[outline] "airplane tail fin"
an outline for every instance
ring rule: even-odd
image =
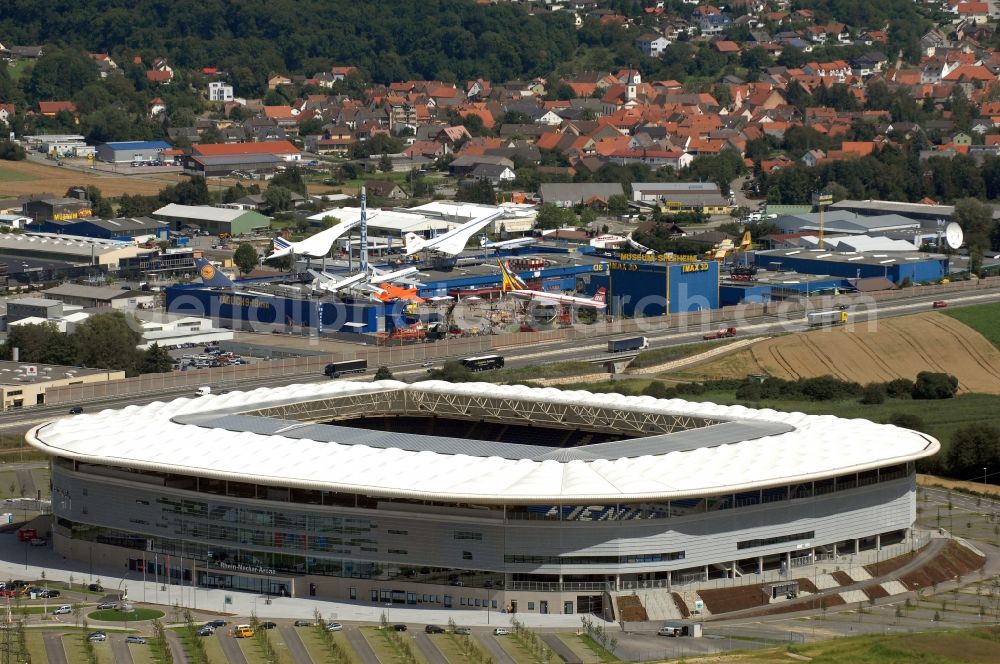
[[[407,233],[404,238],[406,251],[407,255],[419,252],[423,247],[425,243],[425,240],[414,233]]]
[[[501,287],[502,292],[518,291],[527,289],[526,284],[502,261],[498,261],[501,271],[502,282]]]
[[[593,298],[594,302],[599,303],[605,303],[606,299],[606,289],[602,287],[597,292]]]
[[[204,285],[212,287],[221,287],[226,288],[234,286],[234,282],[204,258],[198,258],[195,262],[200,277]]]
[[[480,247],[485,248],[489,245],[489,241],[488,237],[484,234],[480,234]]]

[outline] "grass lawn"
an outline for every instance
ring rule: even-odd
[[[997,323],[1000,318],[1000,303],[991,303],[940,312],[961,322],[977,331],[992,343],[995,347],[1000,348],[1000,327]]]
[[[321,637],[317,632],[315,628],[302,628],[297,630],[298,635],[314,663],[333,661],[326,646]],[[334,641],[347,655],[351,664],[358,662],[359,658],[348,642],[346,637],[343,632],[333,633]]]
[[[433,634],[428,637],[434,644],[446,659],[452,664],[464,664],[466,658],[456,642],[457,639],[470,638],[470,637],[451,634]]]
[[[557,635],[565,644],[587,664],[594,663],[603,663],[620,662],[621,660],[603,647],[591,637],[588,635],[578,635],[574,633],[566,633]]]
[[[63,635],[62,640],[68,663],[69,664],[87,664],[87,659],[82,640],[82,631]],[[109,640],[101,642],[94,642],[94,647],[98,661],[102,664],[110,664],[114,661]]]
[[[33,176],[16,171],[8,168],[0,167],[0,182],[30,181],[37,179]]]
[[[8,72],[12,81],[16,83],[25,75],[30,71],[33,65],[29,60],[18,60],[8,67]]]
[[[271,643],[277,655],[277,660],[273,662],[267,659],[262,645],[258,642],[257,637],[253,638],[245,638],[236,640],[248,663],[249,664],[291,664],[291,657],[279,634],[277,638],[271,637]]]
[[[633,368],[649,367],[699,354],[720,346],[732,343],[732,338],[720,341],[700,342],[678,346],[649,350],[639,353],[629,366]],[[608,356],[614,358],[613,353]]]
[[[360,631],[374,651],[376,656],[382,664],[393,664],[398,662],[402,663],[404,659],[398,652],[386,633],[382,630],[374,627],[362,627]],[[404,638],[410,639],[410,649],[415,657],[415,661],[419,664],[429,664],[417,646],[408,633],[403,633]]]
[[[33,662],[47,662],[43,637],[46,632],[41,630],[40,629],[25,629],[25,642]]]
[[[19,497],[18,488],[18,484],[16,480],[16,475],[14,471],[4,471],[0,473],[0,498],[4,498]]]
[[[513,637],[512,635],[496,637],[496,639],[504,650],[519,664],[536,664],[536,660],[527,649],[520,645]]]
[[[146,620],[153,620],[161,617],[165,614],[159,610],[140,608],[136,608],[131,611],[125,612],[114,609],[95,611],[88,614],[87,619],[93,621],[134,622]]]
[[[978,628],[969,630],[839,638],[814,644],[797,646],[787,650],[808,658],[815,664],[894,664],[898,663],[929,664],[991,664],[997,660],[997,654],[1000,650],[1000,633],[994,628]],[[791,662],[783,649],[778,651],[751,652],[713,657],[712,661],[721,664],[748,664],[754,662]]]
[[[496,383],[508,383],[558,377],[590,374],[599,372],[602,367],[586,362],[569,361],[540,365],[505,369],[489,372],[483,372],[483,379]]]

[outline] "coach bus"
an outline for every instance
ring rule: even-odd
[[[461,365],[470,371],[474,372],[483,371],[501,368],[504,366],[504,358],[499,355],[487,355],[485,356],[471,357],[460,360]]]

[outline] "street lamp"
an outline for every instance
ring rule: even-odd
[[[983,467],[983,471],[984,473],[983,477],[984,489],[984,491],[987,483],[987,467]]]

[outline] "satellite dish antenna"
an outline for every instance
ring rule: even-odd
[[[962,244],[964,237],[961,227],[956,222],[952,222],[947,225],[945,232],[945,237],[947,245],[954,250],[958,249]]]

